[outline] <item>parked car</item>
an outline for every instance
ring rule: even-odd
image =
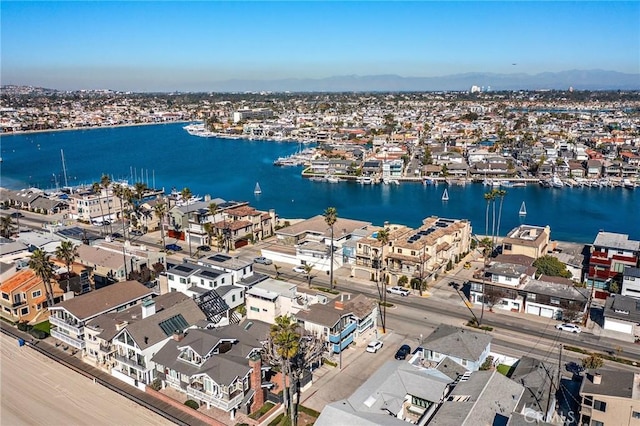
[[[142,236],[143,234],[144,233],[140,230],[136,229],[130,231],[130,235],[137,236]]]
[[[471,263],[469,262],[465,262],[464,267],[463,265],[464,269],[470,269],[471,267]]]
[[[565,367],[567,371],[577,375],[583,372],[585,368],[581,365],[577,363],[572,361],[565,364]]]
[[[20,212],[14,212],[9,215],[13,218],[21,218],[25,216]]]
[[[272,264],[272,260],[269,259],[265,257],[257,257],[253,259],[254,263],[257,263],[267,265],[268,265]]]
[[[407,356],[411,353],[411,349],[409,345],[405,344],[404,343],[398,350],[395,355],[395,359],[398,360],[405,360]]]
[[[210,246],[206,245],[201,245],[197,247],[197,251],[202,251],[207,252],[211,251],[211,250]]]
[[[384,343],[378,340],[374,340],[369,343],[366,348],[366,352],[376,353],[378,350],[382,348],[383,344]]]
[[[387,288],[387,293],[395,294],[403,296],[407,296],[410,294],[409,290],[399,286],[395,286]]]
[[[115,239],[122,238],[123,238],[123,235],[121,233],[115,232],[111,234],[111,237]]]
[[[562,331],[566,331],[574,333],[581,333],[581,331],[582,331],[580,327],[576,325],[568,323],[565,323],[561,324],[556,324],[555,328]]]
[[[303,266],[297,266],[293,268],[293,271],[297,273],[308,274]]]
[[[182,247],[176,244],[169,244],[165,246],[166,249],[172,251],[176,252],[182,250]]]

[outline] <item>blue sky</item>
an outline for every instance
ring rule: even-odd
[[[21,2],[4,0],[0,3],[1,29],[1,84],[27,84],[61,89],[176,90],[206,90],[207,82],[233,79],[321,78],[339,75],[365,75],[388,74],[423,77],[475,72],[516,73],[530,74],[578,69],[601,69],[632,73],[640,73],[640,2],[534,2],[512,1],[440,2],[436,1],[414,2],[382,1],[376,2],[207,2],[109,2]]]

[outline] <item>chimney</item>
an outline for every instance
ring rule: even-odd
[[[156,313],[156,308],[154,299],[150,299],[145,301],[142,304],[142,319],[144,319]]]
[[[261,383],[262,385],[261,358],[259,354],[253,354],[249,360],[249,366],[251,367],[250,388],[254,390],[254,394],[253,401],[251,405],[251,412],[255,412],[264,405],[265,399],[265,395]]]
[[[597,385],[601,384],[601,378],[602,378],[600,373],[594,372],[592,376],[592,380],[593,384]]]
[[[343,310],[344,308],[344,303],[340,300],[336,300],[335,303],[335,309],[339,310]]]
[[[126,327],[128,324],[128,322],[127,321],[123,321],[116,324],[116,330],[119,331]]]
[[[184,332],[177,330],[173,333],[173,339],[178,342],[182,341],[184,338]]]

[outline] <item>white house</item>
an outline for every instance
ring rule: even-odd
[[[416,351],[417,354],[421,353],[421,357],[425,362],[437,364],[443,359],[447,357],[471,372],[478,371],[488,356],[489,356],[492,336],[467,329],[444,324],[440,324],[422,343]]]
[[[626,296],[632,297],[640,299],[640,268],[632,267],[625,267],[623,274],[623,278],[621,291],[621,295]]]

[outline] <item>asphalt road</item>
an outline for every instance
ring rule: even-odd
[[[19,347],[16,341],[0,332],[0,348],[1,358],[0,369],[1,385],[0,408],[0,424],[13,426],[26,425],[45,425],[49,426],[64,425],[172,425],[173,423],[118,394],[65,367],[27,347]]]

